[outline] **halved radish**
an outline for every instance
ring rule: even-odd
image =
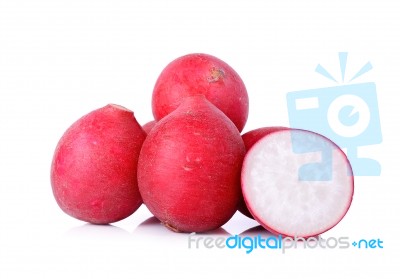
[[[242,190],[247,207],[255,219],[269,231],[285,236],[298,237],[308,237],[320,234],[332,228],[344,217],[350,206],[352,199],[354,187],[354,183],[350,164],[346,156],[337,145],[324,136],[308,131],[296,129],[290,129],[272,132],[257,141],[246,154],[242,170]]]
[[[273,126],[269,127],[264,127],[249,131],[242,135],[242,138],[245,145],[246,151],[250,150],[251,147],[259,140],[265,136],[273,132],[280,130],[288,129],[290,128],[279,126]],[[244,199],[242,194],[239,202],[238,209],[241,213],[250,218],[254,219],[253,217],[247,208]]]

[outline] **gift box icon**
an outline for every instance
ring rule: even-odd
[[[359,176],[376,176],[380,175],[381,169],[379,162],[371,158],[359,158],[357,152],[358,146],[364,146],[382,143],[382,137],[377,97],[376,86],[372,81],[367,83],[350,84],[331,87],[296,91],[287,93],[287,103],[290,127],[295,128],[306,129],[323,135],[330,139],[342,148],[346,148],[348,157],[353,169],[353,174]],[[347,53],[339,53],[339,57],[342,74],[342,81],[344,81],[344,76],[347,58]],[[369,62],[349,81],[351,81],[373,68]],[[337,81],[319,64],[316,69],[317,72],[332,80]],[[315,152],[319,150],[305,150],[301,147],[293,144],[293,149],[294,153]],[[326,162],[330,162],[330,157],[326,154],[326,150],[320,150],[325,154]]]

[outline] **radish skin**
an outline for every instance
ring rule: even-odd
[[[80,220],[96,224],[106,224],[116,222],[127,217],[137,210],[142,203],[137,183],[137,163],[141,147],[146,135],[136,120],[132,111],[117,105],[107,105],[84,116],[73,124],[64,134],[57,145],[54,155],[51,168],[51,183],[54,196],[61,209],[69,215]]]
[[[143,129],[146,133],[147,134],[151,131],[154,126],[155,126],[156,122],[155,120],[151,121],[150,121],[143,125],[142,127]]]
[[[152,102],[153,115],[157,121],[161,119],[176,109],[184,98],[195,95],[202,94],[214,105],[224,113],[237,127],[240,132],[245,125],[248,117],[249,101],[246,88],[242,80],[236,71],[226,63],[218,58],[207,54],[197,53],[182,56],[176,59],[167,65],[163,70],[157,80],[153,91]]]
[[[168,228],[177,232],[203,232],[217,229],[228,221],[235,213],[240,196],[240,170],[245,151],[244,144],[236,127],[225,115],[201,95],[185,98],[178,109],[158,122],[148,135],[144,143],[139,157],[138,174],[139,189],[147,208]]]

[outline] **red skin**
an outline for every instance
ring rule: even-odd
[[[241,166],[245,153],[245,147],[238,131],[234,124],[219,110],[209,102],[201,94],[193,97],[186,98],[179,108],[169,115],[158,122],[146,139],[139,157],[138,172],[139,189],[146,205],[153,214],[168,228],[177,232],[203,232],[217,229],[227,222],[235,213],[240,196],[240,176]]]
[[[146,134],[150,134],[149,133],[152,129],[155,126],[156,122],[155,120],[151,121],[150,121],[143,125],[142,128],[146,133]]]
[[[244,142],[246,150],[246,153],[254,144],[265,136],[273,132],[283,130],[290,129],[286,127],[276,126],[272,126],[274,127],[265,127],[252,130],[242,135],[242,138]],[[243,214],[250,218],[254,219],[247,207],[244,200],[243,195],[242,195],[239,203],[238,210]]]
[[[132,214],[142,203],[137,184],[137,162],[141,147],[146,135],[134,117],[133,112],[115,105],[107,105],[84,116],[73,124],[65,133],[60,140],[56,148],[51,167],[51,183],[54,196],[58,204],[63,211],[71,216],[84,221],[96,224],[106,224],[121,220]]]
[[[153,92],[152,103],[153,115],[157,121],[161,119],[176,109],[185,97],[192,96],[199,94],[204,94],[208,100],[223,112],[237,127],[240,132],[243,129],[247,120],[248,115],[249,103],[247,91],[243,82],[238,74],[225,62],[213,56],[205,54],[190,54],[176,59],[166,66],[157,79]]]

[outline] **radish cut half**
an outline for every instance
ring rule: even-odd
[[[309,237],[318,235],[334,227],[345,215],[351,204],[354,188],[353,176],[350,164],[346,156],[337,145],[324,136],[308,131],[296,129],[290,129],[273,132],[258,140],[247,153],[244,159],[241,178],[243,195],[248,209],[257,221],[268,230],[274,233],[292,237]]]

